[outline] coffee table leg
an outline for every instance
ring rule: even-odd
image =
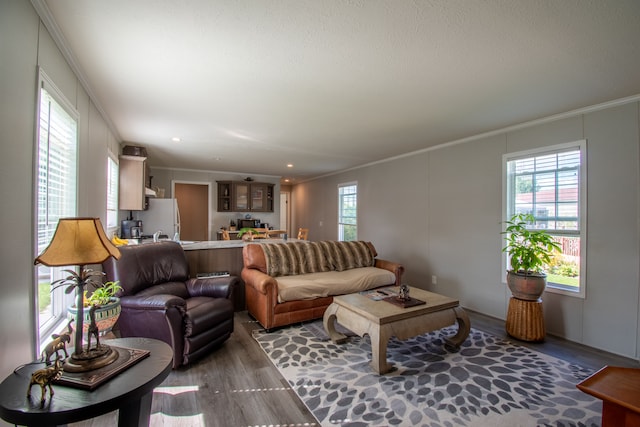
[[[339,309],[338,305],[332,303],[326,310],[323,317],[323,323],[325,330],[329,336],[332,341],[337,344],[343,343],[347,340],[346,336],[338,332],[335,328],[336,317],[336,313]]]
[[[467,314],[462,307],[454,307],[453,310],[455,314],[458,325],[458,330],[456,334],[452,336],[445,339],[445,348],[452,351],[457,351],[468,336],[470,332],[470,320]]]
[[[367,334],[370,335],[372,355],[371,366],[380,375],[390,372],[393,366],[387,363],[387,346],[390,335],[385,327],[380,327],[372,324]]]

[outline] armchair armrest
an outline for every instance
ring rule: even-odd
[[[218,298],[234,299],[234,290],[238,287],[239,278],[236,276],[230,276],[226,277],[206,278],[192,278],[186,281],[187,290],[192,297],[199,296],[204,296]]]
[[[164,294],[159,294],[155,295],[142,296],[138,295],[124,296],[120,298],[120,303],[123,308],[135,310],[161,310],[163,311],[174,307],[182,311],[184,311],[186,307],[186,303],[184,299],[174,295]]]
[[[385,269],[391,272],[396,276],[396,280],[395,284],[400,286],[402,274],[404,273],[404,269],[403,265],[395,262],[379,259],[375,259],[375,267]]]

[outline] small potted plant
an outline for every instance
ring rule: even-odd
[[[120,300],[116,295],[122,288],[117,282],[109,281],[109,282],[97,284],[93,291],[89,296],[87,290],[84,291],[83,300],[83,307],[96,307],[95,314],[95,321],[101,334],[105,334],[111,331],[117,320],[121,311]],[[83,311],[84,318],[83,323],[83,333],[86,333],[91,322],[89,309]],[[77,316],[77,307],[74,305],[68,308],[68,312],[71,317]]]
[[[546,274],[545,269],[551,261],[556,252],[561,252],[561,247],[546,230],[530,229],[526,225],[536,223],[533,215],[520,213],[512,216],[510,220],[505,221],[506,227],[504,234],[506,243],[502,251],[508,253],[510,268],[507,272],[507,283],[514,297],[522,300],[537,301],[546,287]]]
[[[253,236],[259,232],[256,229],[248,227],[243,227],[245,228],[241,228],[238,232],[238,238],[242,238],[242,240],[249,241],[253,240]]]

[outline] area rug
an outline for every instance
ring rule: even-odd
[[[465,426],[518,427],[541,426],[568,427],[599,427],[601,420],[601,402],[577,389],[575,385],[594,372],[472,328],[471,333],[458,352],[444,350],[444,337],[455,334],[455,326],[402,341],[392,338],[389,342],[387,355],[395,370],[385,375],[379,375],[370,368],[371,349],[368,337],[361,338],[352,334],[344,344],[334,344],[318,333],[323,324],[319,321],[304,325],[291,326],[271,332],[255,331],[254,337],[276,367],[322,426],[419,426],[434,427]]]

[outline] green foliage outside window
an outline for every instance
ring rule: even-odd
[[[343,239],[345,241],[353,241],[357,240],[357,228],[356,226],[348,225],[344,225],[343,228],[344,232]]]

